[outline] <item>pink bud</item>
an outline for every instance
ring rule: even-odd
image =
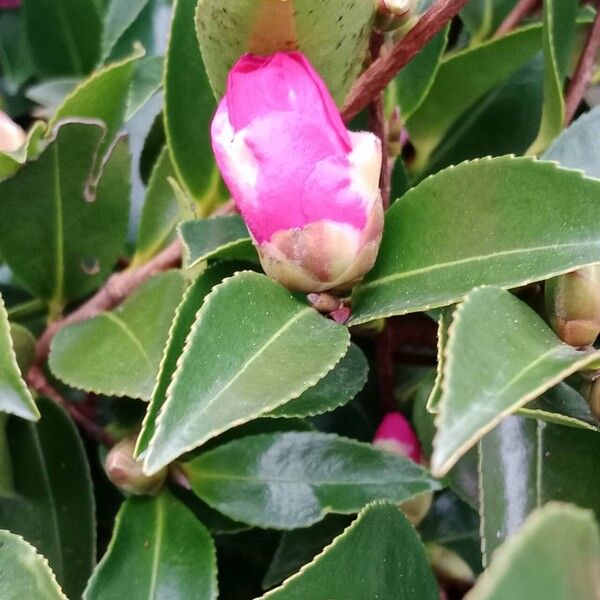
[[[369,132],[356,133],[346,130],[338,110],[324,83],[305,57],[300,52],[278,53],[269,57],[244,55],[230,71],[226,94],[219,106],[212,125],[213,146],[220,170],[252,235],[266,273],[290,289],[307,292],[348,289],[358,282],[374,263],[381,239],[383,224],[383,211],[379,185],[382,156],[378,138]]]
[[[390,412],[384,417],[377,430],[375,435],[373,444],[407,457],[411,458],[415,463],[422,463],[422,451],[418,440],[409,423],[403,415],[398,412]]]
[[[21,147],[26,140],[26,133],[3,112],[0,110],[0,152],[12,152]]]
[[[10,9],[19,8],[21,5],[21,1],[23,0],[0,0],[0,9]]]

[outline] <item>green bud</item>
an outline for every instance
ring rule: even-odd
[[[558,336],[566,343],[575,347],[582,347],[592,345],[600,333],[600,263],[557,277],[546,282],[545,294],[546,298],[546,310],[552,327]]]
[[[151,476],[145,475],[142,471],[142,464],[134,459],[134,453],[136,442],[136,437],[129,437],[118,442],[109,452],[105,461],[104,468],[107,476],[114,485],[125,493],[136,495],[156,495],[163,485],[167,474],[166,468]]]

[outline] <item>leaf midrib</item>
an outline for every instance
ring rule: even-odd
[[[600,247],[600,241],[585,242],[565,244],[554,244],[529,248],[522,248],[507,250],[499,252],[469,257],[443,263],[438,263],[424,267],[407,271],[392,274],[369,281],[363,284],[358,288],[361,292],[367,289],[398,280],[435,271],[441,269],[502,257],[520,254],[524,254],[554,250],[573,248],[594,247]]]

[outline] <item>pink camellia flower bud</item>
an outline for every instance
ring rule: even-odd
[[[11,120],[4,112],[0,111],[0,152],[13,152],[22,146],[26,140],[26,135],[22,128]]]
[[[403,415],[398,412],[390,412],[384,417],[377,430],[374,439],[374,445],[376,445],[410,458],[417,463],[421,463],[422,459],[422,453],[420,444],[416,436],[409,423]]]
[[[218,165],[254,240],[265,272],[290,289],[307,293],[350,289],[372,268],[380,245],[383,226],[383,210],[379,184],[382,157],[381,146],[377,137],[368,132],[354,133],[346,129],[336,106],[324,83],[305,57],[298,51],[265,57],[244,55],[229,73],[226,94],[219,106],[212,125],[212,141]]]
[[[420,464],[423,458],[420,444],[414,432],[409,423],[403,415],[397,412],[390,412],[384,417],[375,434],[373,444],[388,451],[411,459],[415,462]],[[411,523],[416,526],[423,520],[431,507],[433,496],[432,492],[425,492],[401,503],[400,507]]]

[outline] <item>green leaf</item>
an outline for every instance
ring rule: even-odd
[[[600,575],[600,537],[598,527],[591,512],[567,505],[553,504],[538,511],[529,518],[523,528],[499,549],[495,555],[491,566],[465,598],[469,600],[530,600],[537,598],[548,600],[577,600],[597,598]]]
[[[561,383],[549,390],[543,395],[529,403],[519,410],[517,414],[527,417],[539,419],[546,422],[581,429],[599,432],[598,423],[591,413],[589,406],[583,397],[576,391],[565,383]]]
[[[83,75],[89,73],[95,66],[99,57],[102,25],[101,18],[94,0],[23,0],[23,8],[28,42],[38,72],[45,77],[72,75]]]
[[[279,584],[295,573],[305,564],[309,562],[347,528],[351,521],[350,516],[333,514],[327,516],[321,521],[307,528],[284,532],[262,583],[263,589],[267,589]]]
[[[36,552],[35,548],[19,536],[8,531],[0,530],[0,594],[3,598],[57,600],[68,600],[62,592],[45,558]]]
[[[471,34],[473,41],[480,42],[493,34],[500,25],[504,19],[516,5],[516,0],[471,0],[462,10],[460,14],[461,19]]]
[[[149,280],[115,310],[101,314],[91,319],[65,326],[57,333],[52,342],[49,364],[54,375],[72,387],[107,395],[125,396],[150,400],[172,319],[184,292],[184,279],[178,271],[168,271]]]
[[[403,121],[408,120],[411,116],[421,105],[427,96],[434,82],[441,64],[442,57],[447,46],[449,26],[447,26],[439,33],[403,68],[393,81],[390,87],[394,103],[400,106]]]
[[[563,90],[576,29],[576,20],[579,4],[576,0],[544,0],[544,9],[543,36],[545,67],[544,86],[544,104],[539,134],[529,150],[528,154],[538,154],[546,149],[555,137],[559,135],[564,126],[565,108]]]
[[[280,587],[262,596],[261,600],[328,600],[334,598],[349,600],[384,599],[401,598],[405,600],[438,600],[439,594],[436,583],[427,561],[422,544],[409,522],[395,506],[385,503],[376,503],[364,509],[350,527],[310,563],[304,566],[299,573],[291,577]]]
[[[216,108],[216,103],[210,87],[198,45],[194,25],[194,16],[197,0],[175,0],[170,36],[165,65],[165,108],[164,113],[167,141],[173,164],[179,179],[196,200],[202,199],[208,211],[215,196],[219,195],[219,178],[212,151],[210,133],[210,121]],[[221,31],[218,35],[221,39],[225,32]]]
[[[432,471],[439,476],[445,475],[462,455],[497,424],[503,416],[514,412],[571,374],[598,360],[600,352],[581,352],[563,343],[533,310],[508,292],[495,288],[483,287],[471,292],[455,313],[446,349],[442,396],[439,404],[438,431],[435,438],[432,459]]]
[[[455,121],[485,95],[530,61],[542,49],[542,26],[534,24],[520,29],[500,38],[494,39],[472,48],[454,53],[443,59],[433,83],[426,98],[408,120],[407,125],[412,143],[417,150],[415,170],[421,170],[427,163],[428,158]]]
[[[596,107],[582,116],[560,135],[543,155],[544,160],[555,161],[565,168],[581,170],[589,177],[600,179],[600,153],[599,149],[600,131],[600,107]]]
[[[229,215],[183,222],[180,228],[180,235],[184,249],[184,261],[186,268],[193,269],[206,260],[217,258],[248,260],[256,262],[258,258],[249,236],[248,230],[242,218],[238,215]]]
[[[117,134],[125,119],[131,83],[141,52],[137,52],[128,58],[105,67],[95,72],[80,84],[65,98],[48,124],[48,131],[52,131],[56,124],[66,119],[97,119],[103,122],[106,127],[105,136],[98,151],[98,157],[100,161]]]
[[[124,2],[121,0],[111,0],[108,6],[104,20],[104,25],[101,43],[101,62],[107,59],[118,41],[139,16],[150,0],[128,0]]]
[[[433,152],[425,169],[417,175],[420,180],[449,166],[458,164],[464,161],[486,156],[499,156],[507,154],[523,155],[537,136],[542,112],[544,64],[542,55],[538,54],[531,60],[460,115],[446,133]]]
[[[195,321],[197,313],[202,305],[205,298],[217,284],[221,283],[224,278],[232,276],[236,270],[230,265],[216,265],[208,269],[193,282],[187,289],[181,302],[177,308],[172,322],[160,367],[142,429],[137,441],[136,454],[139,458],[144,453],[155,432],[156,419],[166,400],[168,387],[175,372],[179,358],[184,351],[186,340]]]
[[[22,85],[34,74],[34,68],[24,28],[24,21],[22,12],[3,10],[0,14],[0,70],[6,91],[10,95],[17,94]]]
[[[351,85],[359,74],[368,51],[368,44],[374,17],[374,3],[353,0],[332,0],[315,4],[314,0],[298,0],[282,3],[265,0],[236,0],[229,3],[226,11],[222,11],[222,3],[218,0],[199,0],[196,18],[198,37],[211,84],[218,98],[224,94],[226,77],[234,63],[246,52],[268,55],[278,51],[288,51],[298,49],[306,55],[323,78],[336,101],[341,105]]]
[[[275,282],[262,275],[245,271],[217,286],[206,299],[188,337],[159,416],[155,433],[148,447],[144,468],[151,474],[183,453],[199,446],[224,431],[265,414],[299,395],[324,377],[348,350],[349,334],[346,328],[324,318]]]
[[[211,537],[206,529],[187,508],[164,490],[159,496],[152,498],[131,498],[124,502],[117,516],[114,533],[107,551],[90,580],[84,594],[84,600],[102,600],[110,598],[213,600],[217,598],[217,570],[215,550]]]
[[[580,174],[527,158],[500,157],[469,162],[443,171],[425,180],[394,203],[387,213],[382,245],[376,265],[354,292],[352,325],[388,316],[421,311],[458,302],[473,286],[487,284],[509,288],[551,277],[600,260],[600,223],[596,217],[600,200],[600,182],[583,178]],[[542,203],[545,211],[538,211]]]
[[[26,141],[20,148],[13,152],[7,153],[0,152],[0,180],[6,179],[16,173],[27,160],[31,160],[37,157],[41,150],[40,145],[41,139],[45,132],[45,124],[41,121],[36,121],[28,132]]]
[[[3,299],[0,293],[0,411],[16,415],[22,418],[35,421],[40,417],[39,412],[31,395],[22,377],[15,352],[10,326]]]
[[[203,454],[186,464],[184,470],[194,492],[210,505],[230,518],[263,528],[290,529],[309,526],[319,521],[328,513],[348,514],[357,512],[369,502],[382,499],[398,503],[427,491],[438,489],[439,485],[427,473],[424,469],[407,458],[363,443],[329,434],[292,432],[253,436],[234,441]]]
[[[47,399],[41,398],[38,404],[41,414],[41,420],[35,425],[16,418],[11,418],[7,427],[7,437],[15,495],[7,498],[0,498],[0,527],[8,529],[22,536],[33,545],[47,558],[59,581],[70,598],[80,597],[93,568],[96,553],[95,510],[92,486],[85,450],[73,423],[63,410]]]
[[[595,511],[596,516],[600,518],[600,483],[597,476],[597,458],[600,452],[600,436],[596,433],[545,423],[538,420],[508,417],[482,439],[479,445],[479,478],[483,549],[488,561],[498,546],[518,531],[530,513],[550,501],[570,502]]]
[[[95,188],[91,188],[90,174],[103,133],[103,128],[97,124],[71,123],[61,125],[54,139],[36,161],[27,163],[14,177],[0,183],[0,196],[2,200],[2,218],[0,222],[0,253],[12,271],[33,293],[60,308],[66,301],[84,296],[99,286],[109,274],[123,247],[128,223],[130,162],[126,143],[121,139],[104,165],[102,174]]]
[[[368,361],[358,346],[351,344],[346,354],[335,367],[322,379],[315,385],[305,391],[298,397],[266,414],[268,417],[304,418],[332,411],[348,402],[362,390],[368,378]]]
[[[174,177],[174,171],[169,154],[166,147],[161,153],[153,169],[148,183],[144,205],[142,212],[137,243],[136,253],[132,261],[133,266],[138,266],[145,263],[170,243],[175,236],[176,226],[184,216],[184,212],[168,179]]]
[[[159,56],[149,56],[140,59],[137,63],[130,87],[127,105],[127,111],[125,115],[125,121],[129,121],[145,104],[162,86],[163,80],[163,57]]]

